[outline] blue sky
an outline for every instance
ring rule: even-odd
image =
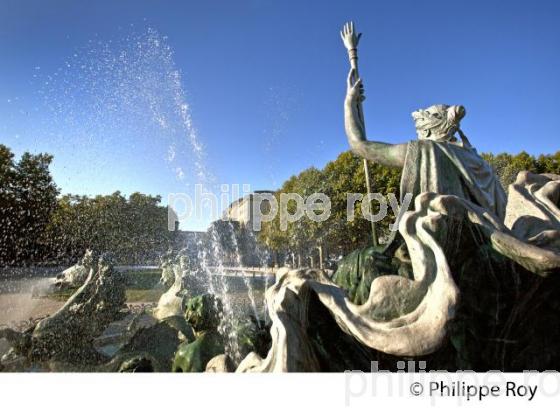
[[[62,192],[91,195],[119,190],[127,194],[136,191],[165,196],[171,192],[193,192],[193,183],[204,182],[209,190],[217,191],[220,184],[250,184],[253,189],[275,189],[291,175],[311,166],[321,167],[348,148],[343,129],[342,105],[348,61],[337,32],[346,20],[353,19],[363,34],[360,46],[360,68],[366,88],[365,110],[368,138],[400,143],[416,137],[410,114],[415,109],[437,103],[464,104],[468,111],[462,127],[479,151],[549,153],[559,150],[557,117],[560,109],[560,2],[552,1],[346,1],[146,1],[86,1],[0,0],[0,141],[16,151],[49,152],[56,156],[51,170]],[[204,229],[210,219],[204,216],[183,222],[182,229]],[[188,104],[192,129],[185,126],[178,107]],[[193,154],[191,137],[204,146],[200,158]]]

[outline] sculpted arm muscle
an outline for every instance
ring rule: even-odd
[[[391,167],[398,167],[403,168],[407,150],[407,143],[401,144],[392,144],[366,140],[363,121],[358,110],[357,99],[351,95],[345,100],[345,129],[349,144],[352,150],[355,154],[372,161],[378,163]]]

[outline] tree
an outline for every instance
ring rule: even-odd
[[[355,204],[355,220],[349,221],[347,217],[347,193],[366,193],[365,176],[361,159],[350,152],[344,152],[335,160],[330,162],[321,170],[310,168],[287,180],[275,194],[278,203],[282,193],[296,193],[305,198],[314,193],[323,193],[331,199],[331,215],[327,221],[316,222],[304,217],[289,224],[286,230],[280,229],[280,219],[278,214],[271,222],[264,223],[258,239],[272,250],[297,254],[304,258],[315,252],[315,247],[320,246],[333,254],[344,255],[354,248],[371,244],[371,233],[370,222],[363,218],[359,204]],[[372,191],[386,195],[393,192],[397,197],[401,171],[392,169],[373,163],[370,169],[375,184]],[[381,236],[388,236],[388,224],[394,221],[390,217],[377,224]],[[294,214],[296,205],[293,201],[288,203],[288,212]],[[374,202],[372,212],[377,213],[379,205]]]
[[[365,176],[363,164],[363,160],[349,151],[340,154],[336,160],[328,163],[324,168],[323,173],[327,189],[325,193],[331,198],[331,216],[328,222],[327,241],[330,250],[340,255],[344,255],[354,249],[371,244],[371,223],[362,216],[360,202],[354,203],[354,211],[355,217],[352,221],[348,220],[347,209],[347,194],[352,193],[366,194]],[[370,163],[370,171],[372,178],[372,192],[379,193],[385,197],[390,193],[394,194],[399,198],[400,170],[390,168],[374,163]],[[387,238],[389,234],[389,224],[394,222],[394,217],[389,214],[385,218],[375,224],[380,238]],[[379,203],[372,201],[372,213],[379,213]]]
[[[541,155],[537,158],[524,151],[516,155],[506,153],[502,153],[495,155],[487,152],[481,155],[494,169],[504,188],[506,188],[515,181],[517,176],[520,171],[529,171],[535,173],[547,173],[560,174],[560,151],[550,155]]]
[[[56,199],[58,191],[48,168],[52,161],[52,156],[48,154],[31,154],[26,151],[16,163],[13,154],[8,147],[0,144],[0,262],[4,264],[13,264],[39,260],[45,251],[45,245],[42,241],[43,235],[49,222],[52,213],[56,207]]]
[[[51,258],[55,259],[76,260],[89,248],[102,253],[109,253],[120,263],[139,263],[155,260],[157,256],[173,244],[176,232],[167,230],[168,209],[160,205],[161,197],[134,193],[127,198],[118,191],[110,195],[99,195],[92,198],[84,196],[66,195],[61,198],[49,224],[47,236],[51,251]]]
[[[345,255],[351,251],[371,244],[371,225],[362,215],[360,201],[354,204],[355,219],[348,221],[347,208],[347,193],[365,193],[365,177],[361,159],[350,152],[344,152],[335,160],[330,162],[321,170],[310,168],[297,175],[290,177],[274,195],[279,203],[281,193],[297,193],[305,198],[315,192],[323,192],[331,199],[331,215],[327,221],[319,223],[311,221],[306,217],[289,224],[287,230],[280,229],[280,222],[278,214],[271,222],[264,222],[258,236],[259,241],[271,250],[297,254],[304,258],[314,251],[315,247],[321,245],[332,254]],[[554,154],[535,157],[525,152],[514,155],[506,153],[496,154],[482,154],[483,158],[493,166],[502,184],[505,188],[514,181],[520,171],[560,174],[560,150]],[[372,162],[370,169],[373,182],[372,191],[383,195],[394,194],[398,199],[401,174],[401,170],[389,168]],[[387,217],[375,224],[381,239],[387,239],[390,233],[388,225],[394,222],[394,216],[390,212]],[[379,204],[373,200],[373,214],[379,212]],[[287,205],[290,213],[295,212],[295,202]]]

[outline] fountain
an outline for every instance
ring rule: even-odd
[[[82,259],[76,264],[65,270],[57,276],[53,286],[58,289],[77,288],[81,286],[86,280],[90,269],[92,265],[94,256],[92,250],[87,250]]]
[[[353,252],[342,263],[332,279],[319,269],[280,270],[276,283],[266,295],[272,321],[272,346],[266,356],[248,355],[236,370],[245,372],[370,370],[374,360],[380,369],[397,370],[397,361],[405,357],[421,358],[427,369],[522,371],[560,368],[560,355],[557,348],[560,334],[552,329],[558,324],[557,283],[560,266],[560,175],[519,173],[507,196],[491,167],[479,155],[459,125],[466,112],[463,106],[437,105],[412,113],[419,139],[401,145],[366,140],[363,111],[364,89],[357,70],[357,47],[360,37],[349,22],[340,33],[351,61],[344,108],[346,132],[352,151],[367,160],[402,169],[401,196],[411,193],[415,206],[401,215],[396,233],[384,247],[378,246],[373,229],[374,246]]]
[[[186,249],[182,249],[174,258],[171,254],[167,254],[161,265],[162,271],[162,277],[160,281],[163,285],[171,283],[168,290],[159,299],[158,304],[153,313],[154,317],[161,320],[167,317],[176,316],[182,316],[184,313],[184,304],[187,299],[198,294],[204,293],[205,289],[205,284],[208,279],[201,267],[196,255]]]
[[[135,311],[126,302],[126,278],[111,262],[88,251],[80,263],[64,271],[57,279],[58,288],[77,288],[58,311],[23,330],[0,329],[0,338],[8,341],[12,349],[0,360],[0,367],[9,370],[45,370],[221,372],[324,371],[369,370],[373,360],[392,370],[403,357],[423,358],[429,369],[522,370],[560,368],[558,320],[558,274],[560,270],[560,175],[520,173],[506,195],[493,170],[478,154],[459,126],[467,111],[460,105],[436,105],[412,113],[419,139],[398,145],[366,140],[363,111],[364,89],[357,70],[357,45],[360,37],[349,23],[341,34],[351,61],[345,104],[346,133],[352,150],[367,160],[402,169],[401,194],[414,196],[414,208],[402,213],[397,223],[398,230],[385,246],[379,246],[373,227],[374,246],[354,251],[344,259],[332,278],[322,269],[280,269],[266,295],[266,313],[259,314],[253,281],[241,273],[248,306],[237,305],[222,243],[225,237],[233,249],[235,268],[244,269],[233,224],[223,220],[224,233],[213,227],[193,245],[161,256],[161,277],[154,289],[166,288],[155,306]],[[99,104],[133,111],[147,104],[152,119],[165,136],[173,128],[182,136],[168,143],[168,163],[180,181],[186,175],[181,155],[189,148],[199,183],[212,178],[204,162],[204,152],[197,135],[171,51],[157,31],[151,30],[115,56],[109,47],[102,48],[101,66],[95,75],[108,72],[101,83],[118,91],[114,94],[101,91]]]
[[[65,369],[86,366],[95,371],[148,369],[170,371],[172,357],[179,343],[193,343],[195,338],[185,319],[185,310],[193,297],[207,295],[213,304],[219,318],[215,325],[216,337],[223,341],[224,359],[218,363],[238,364],[251,341],[247,335],[263,330],[251,279],[241,276],[254,320],[245,320],[245,310],[234,305],[217,232],[210,232],[205,240],[199,238],[195,246],[162,256],[160,267],[163,273],[158,287],[166,288],[153,311],[149,308],[136,313],[124,304],[125,278],[105,260],[98,263],[95,252],[87,251],[81,261],[61,273],[43,289],[33,292],[39,299],[58,291],[75,291],[65,305],[55,313],[21,332],[4,329],[2,334],[13,346],[1,363],[9,367],[14,360],[25,363],[20,369],[46,362],[52,369],[55,363],[64,362]],[[181,75],[175,64],[172,51],[165,38],[151,28],[144,33],[127,35],[121,40],[104,42],[97,40],[75,53],[55,75],[43,78],[37,73],[37,80],[43,84],[40,93],[52,115],[56,127],[62,127],[74,135],[103,134],[102,143],[108,146],[107,136],[118,129],[120,135],[159,135],[167,146],[165,152],[167,166],[178,181],[184,181],[186,173],[196,176],[192,182],[207,185],[214,178],[205,163],[205,152],[195,129],[183,88]],[[149,343],[150,339],[160,340],[162,347],[167,353],[162,356]],[[85,98],[93,103],[83,112],[74,101]],[[229,240],[233,241],[239,268],[241,263],[237,241],[232,231]],[[91,329],[82,329],[87,315],[91,315]],[[107,293],[106,285],[114,286],[112,293]],[[243,342],[238,332],[239,328],[244,329]],[[80,338],[69,337],[70,332],[80,334]]]
[[[13,345],[11,350],[2,360],[2,365],[9,367],[15,363],[18,367],[22,359],[30,364],[49,362],[64,362],[87,365],[98,362],[101,355],[94,349],[93,342],[112,321],[118,320],[120,311],[124,308],[125,296],[125,286],[123,276],[113,269],[111,265],[101,259],[92,260],[84,283],[66,302],[58,311],[21,332],[4,330],[5,334]]]

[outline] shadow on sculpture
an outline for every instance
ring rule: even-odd
[[[75,265],[88,270],[84,282],[58,311],[21,332],[8,328],[0,330],[0,338],[6,339],[12,347],[1,359],[0,369],[7,371],[84,371],[107,372],[201,372],[205,371],[218,372],[233,371],[238,364],[227,352],[225,337],[234,337],[243,357],[253,350],[264,354],[270,348],[269,328],[252,316],[236,319],[232,335],[224,335],[220,325],[224,318],[221,300],[213,295],[205,293],[204,276],[201,272],[200,263],[186,248],[177,254],[167,254],[164,259],[161,284],[169,286],[154,309],[144,308],[136,313],[125,305],[125,276],[113,268],[106,258],[98,258],[89,250],[83,260],[88,262]],[[165,279],[171,271],[175,277],[170,287],[170,281]]]
[[[9,368],[13,365],[18,370],[20,366],[31,367],[38,363],[58,362],[65,362],[86,365],[93,365],[104,359],[101,354],[93,346],[94,339],[100,335],[109,324],[119,318],[125,305],[125,284],[123,276],[112,268],[102,257],[98,260],[91,260],[87,276],[83,284],[66,302],[57,312],[42,320],[23,332],[17,332],[10,329],[3,329],[4,335],[12,344],[12,349],[2,360],[2,365]]]
[[[173,363],[173,372],[230,372],[235,370],[236,364],[233,358],[228,355],[225,348],[225,336],[218,329],[223,311],[221,301],[212,295],[206,294],[189,299],[185,308],[185,317],[188,323],[192,326],[196,333],[195,340],[191,342],[187,341],[182,343],[177,350]],[[234,331],[242,358],[254,350],[263,354],[270,348],[269,328],[262,323],[258,323],[256,318],[251,316],[246,320],[237,322]]]
[[[395,370],[398,361],[406,358],[426,361],[426,370],[560,370],[560,175],[520,173],[506,194],[491,167],[481,158],[459,126],[466,108],[456,105],[436,105],[412,113],[419,139],[401,144],[367,141],[362,106],[365,91],[357,70],[357,46],[359,37],[349,23],[341,34],[352,64],[348,79],[344,111],[346,135],[353,152],[367,160],[403,169],[400,188],[401,200],[409,193],[414,199],[412,208],[398,215],[397,230],[387,244],[354,251],[342,261],[332,279],[320,269],[278,270],[276,281],[266,292],[266,305],[272,323],[268,326],[254,317],[232,323],[226,335],[219,325],[225,315],[221,300],[206,292],[212,279],[190,249],[163,256],[161,286],[168,288],[153,311],[147,308],[135,314],[125,305],[125,278],[106,260],[87,252],[82,262],[66,270],[58,279],[59,287],[80,286],[59,311],[22,332],[0,329],[0,337],[9,341],[12,349],[1,360],[0,367],[7,370],[61,370],[141,372],[161,371],[192,372],[241,372],[370,370],[374,360],[381,369]],[[227,341],[234,337],[242,362],[227,349]]]
[[[250,354],[236,371],[319,371],[370,370],[372,361],[377,361],[380,368],[395,369],[397,361],[407,357],[427,361],[427,369],[469,369],[483,371],[494,369],[509,371],[559,369],[560,365],[560,314],[558,273],[560,269],[560,176],[520,173],[506,195],[493,170],[478,154],[460,128],[460,121],[467,114],[463,106],[437,105],[412,113],[419,139],[402,144],[367,141],[361,108],[365,92],[354,63],[348,77],[348,88],[344,106],[346,133],[353,152],[366,159],[403,170],[400,189],[401,197],[410,192],[414,198],[414,208],[403,212],[398,220],[398,231],[385,246],[356,251],[343,260],[331,281],[321,270],[283,270],[278,272],[276,284],[269,289],[266,299],[272,322],[272,347],[265,356]],[[351,60],[357,60],[358,37],[349,23],[341,34]]]
[[[205,293],[206,283],[210,279],[206,273],[202,268],[198,256],[188,249],[183,249],[176,255],[172,252],[168,252],[162,259],[160,266],[162,270],[162,275],[160,280],[160,284],[168,289],[159,299],[158,304],[153,313],[156,318],[161,319],[171,316],[182,316],[184,312],[184,305],[190,297]]]

